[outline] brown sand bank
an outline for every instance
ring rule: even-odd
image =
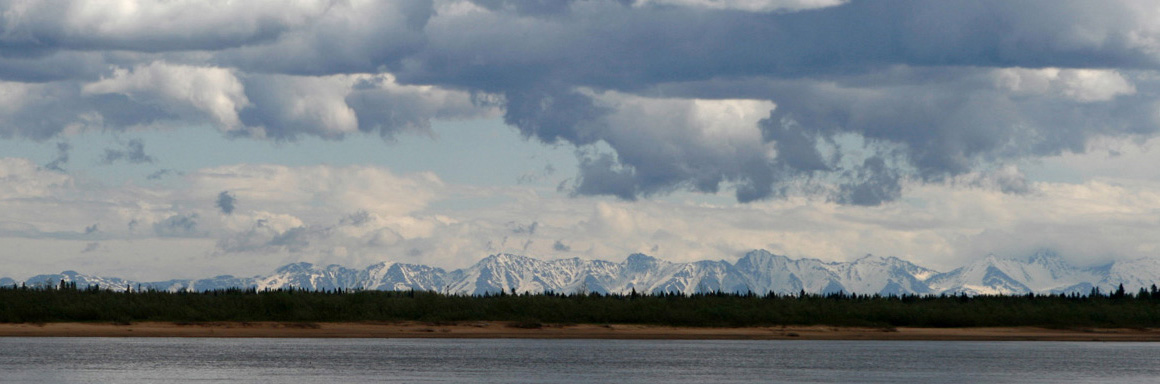
[[[518,324],[499,322],[478,322],[451,324],[438,324],[415,322],[383,323],[320,323],[228,322],[194,323],[144,322],[125,325],[95,323],[0,324],[0,337],[30,336],[35,337],[260,337],[283,338],[534,338],[585,339],[651,339],[838,340],[1031,340],[1054,341],[1160,341],[1160,330],[1146,329],[1087,329],[1067,330],[1024,327],[968,328],[900,328],[894,329],[812,326],[726,328],[703,328],[633,325],[554,325]]]

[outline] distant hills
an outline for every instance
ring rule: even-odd
[[[1106,292],[1122,284],[1131,292],[1160,281],[1160,260],[1144,259],[1117,262],[1094,268],[1079,268],[1069,264],[1054,252],[1043,251],[1024,259],[1005,259],[989,256],[948,272],[939,272],[893,257],[866,256],[850,262],[826,262],[814,259],[795,259],[755,249],[734,263],[724,261],[670,262],[642,254],[629,255],[623,262],[578,259],[543,260],[510,254],[490,255],[469,268],[449,271],[425,265],[383,262],[359,270],[336,265],[320,266],[302,262],[286,265],[267,275],[250,277],[220,276],[205,279],[144,282],[84,274],[73,271],[35,276],[23,282],[29,286],[56,286],[60,281],[75,282],[81,288],[92,285],[118,290],[142,288],[171,291],[185,290],[200,291],[230,288],[278,289],[291,287],[312,290],[357,289],[376,290],[420,290],[479,295],[501,291],[532,292],[553,291],[563,293],[587,292],[610,293],[687,293],[717,291],[793,294],[802,291],[813,293],[917,294],[964,293],[968,294],[1087,293],[1095,286]],[[22,284],[9,278],[0,278],[0,285]]]

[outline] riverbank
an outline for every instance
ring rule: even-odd
[[[807,326],[722,328],[678,327],[642,325],[601,325],[583,324],[569,325],[499,322],[469,322],[452,324],[413,322],[381,323],[291,323],[269,322],[217,322],[195,323],[142,322],[127,324],[97,323],[16,323],[0,324],[0,337],[218,337],[295,338],[520,338],[543,339],[726,339],[749,340],[954,340],[1005,341],[1009,340],[1044,341],[1160,341],[1160,329],[1053,329],[1030,327],[944,328],[875,328]]]

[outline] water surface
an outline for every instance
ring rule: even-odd
[[[208,339],[186,338],[0,338],[0,383],[150,383],[171,381],[194,382],[298,383],[435,382],[530,383],[546,382],[729,383],[771,382],[818,383],[840,382],[1007,383],[1091,383],[1122,382],[1155,383],[1160,376],[1160,344],[1145,343],[1047,342],[848,341],[728,341],[437,339]]]

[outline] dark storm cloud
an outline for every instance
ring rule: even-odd
[[[611,195],[627,200],[634,200],[639,195],[644,193],[634,174],[634,170],[623,167],[612,155],[606,154],[591,158],[582,158],[579,165],[579,178],[574,184],[573,190],[578,194],[587,195]]]
[[[18,55],[10,55],[8,51],[0,51],[0,80],[22,82],[44,82],[73,80],[92,81],[98,80],[101,76],[107,74],[110,66],[131,64],[141,59],[136,55],[129,53],[93,51],[71,51],[56,50],[32,56]]]
[[[105,149],[104,153],[100,161],[103,164],[110,165],[123,160],[131,164],[153,163],[156,160],[151,156],[145,153],[143,140],[137,139],[132,139],[125,143],[122,149]]]
[[[581,159],[577,177],[564,185],[579,195],[610,195],[630,200],[680,190],[714,193],[731,187],[741,202],[780,197],[800,181],[829,182],[834,202],[875,205],[901,197],[903,180],[933,182],[1020,160],[1086,150],[1091,140],[1102,137],[1148,138],[1156,135],[1157,70],[1160,65],[1160,12],[1152,1],[1028,0],[857,0],[827,8],[796,12],[804,3],[771,1],[758,12],[621,1],[412,0],[395,2],[250,2],[223,4],[141,1],[141,13],[118,12],[116,6],[87,13],[59,12],[86,6],[85,2],[31,3],[0,2],[0,9],[23,7],[22,17],[0,23],[0,97],[17,100],[0,109],[0,136],[50,140],[69,126],[116,130],[162,122],[212,123],[229,135],[290,141],[307,135],[339,140],[361,132],[391,139],[402,133],[430,134],[430,118],[474,116],[472,110],[493,104],[502,108],[504,121],[530,140],[576,146]],[[745,122],[757,138],[726,138],[703,119],[666,99],[767,99],[761,122]],[[486,96],[463,103],[407,85],[429,85]],[[1013,194],[1027,189],[1014,179],[995,185]],[[200,80],[169,85],[156,79],[180,79],[184,76]]]
[[[525,137],[534,138],[549,144],[565,141],[577,145],[591,144],[601,139],[608,126],[599,119],[611,111],[607,108],[597,106],[591,97],[571,90],[546,89],[544,90],[518,90],[507,94],[506,112],[504,118],[505,122],[518,128]]]
[[[971,66],[1154,67],[1158,61],[1138,35],[1150,28],[1151,21],[1136,12],[1142,1],[1099,2],[1087,1],[943,1],[899,0],[891,1],[854,1],[843,6],[798,13],[751,13],[675,7],[625,7],[613,1],[574,2],[566,17],[533,17],[499,6],[497,12],[476,17],[450,16],[427,24],[428,46],[411,57],[420,63],[395,70],[407,81],[464,85],[504,92],[526,89],[543,84],[578,85],[627,90],[659,83],[702,80],[734,76],[802,77],[831,73],[873,72],[892,65],[941,66]],[[472,34],[452,32],[467,25]]]
[[[232,214],[235,209],[235,205],[237,200],[235,196],[227,191],[222,191],[218,196],[216,201],[215,206],[221,210],[221,212],[227,215]]]
[[[985,67],[1155,68],[1158,60],[1134,34],[1154,28],[1131,11],[1139,3],[1124,2],[1110,8],[1089,2],[981,2],[857,1],[844,6],[817,11],[782,14],[719,12],[674,8],[629,9],[603,3],[574,4],[567,24],[556,11],[549,17],[518,12],[497,16],[512,23],[487,27],[456,47],[493,47],[497,49],[440,50],[438,45],[419,57],[442,65],[415,65],[399,72],[401,79],[475,87],[506,95],[505,120],[526,136],[548,143],[566,142],[580,147],[605,142],[616,152],[583,159],[573,191],[580,194],[604,194],[629,199],[681,189],[715,193],[723,181],[735,184],[740,202],[777,196],[793,179],[829,172],[847,176],[835,201],[871,205],[898,198],[903,170],[882,168],[873,160],[837,169],[842,153],[827,159],[817,147],[841,134],[861,135],[868,144],[901,152],[904,162],[920,180],[934,181],[971,171],[976,164],[1083,151],[1089,139],[1099,135],[1120,136],[1155,133],[1149,98],[1126,96],[1097,100],[1058,99],[1054,94],[1014,96],[996,88]],[[690,82],[707,83],[754,76],[767,78],[765,90],[686,88],[680,97],[752,97],[775,101],[779,107],[760,126],[764,137],[777,151],[777,159],[762,159],[756,148],[737,152],[738,160],[705,162],[712,149],[698,148],[692,136],[628,140],[642,127],[611,124],[606,117],[615,112],[574,87],[649,92],[649,88]],[[1077,25],[1102,31],[1097,42],[1075,33]],[[504,43],[521,34],[537,38],[516,48]],[[677,149],[675,156],[656,149]]]
[[[900,182],[901,177],[898,171],[894,168],[887,166],[886,161],[879,157],[873,157],[865,160],[862,166],[855,172],[854,181],[841,184],[836,199],[839,203],[869,206],[878,205],[901,197],[902,188]]]
[[[434,14],[433,0],[402,0],[398,1],[377,1],[357,3],[334,1],[324,12],[308,19],[294,30],[267,44],[248,45],[220,51],[214,61],[257,73],[277,73],[299,75],[324,75],[340,73],[377,73],[384,65],[395,67],[402,65],[404,59],[423,50],[428,40],[423,30]]]

